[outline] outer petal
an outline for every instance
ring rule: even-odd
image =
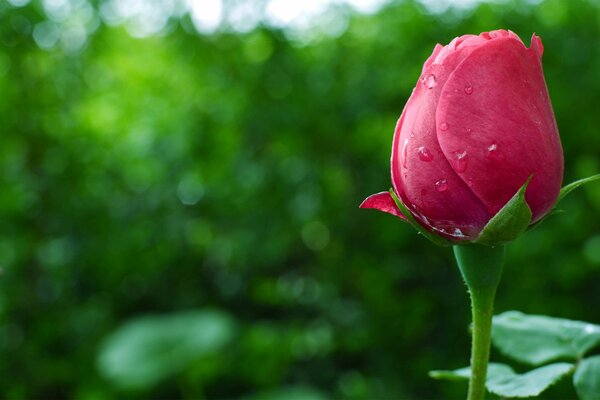
[[[389,192],[380,192],[370,196],[361,203],[360,208],[367,208],[376,209],[383,212],[391,214],[404,220],[408,220],[401,212],[396,205],[395,201],[394,201]]]
[[[443,64],[432,63],[425,68],[425,72],[406,105],[395,131],[391,162],[392,180],[397,194],[418,219],[425,225],[434,230],[470,236],[475,236],[490,218],[485,206],[472,192],[467,185],[454,171],[446,159],[439,145],[436,131],[435,114],[441,91],[450,74],[463,58],[472,52],[475,46],[469,46],[447,54]]]
[[[438,139],[444,154],[451,162],[455,171],[488,208],[489,213],[495,214],[512,196],[530,175],[534,175],[526,194],[527,201],[532,209],[534,222],[550,210],[559,192],[563,171],[562,149],[552,108],[543,75],[540,58],[542,50],[541,42],[535,41],[531,49],[527,49],[520,40],[507,36],[494,39],[477,48],[455,69],[443,89],[436,113],[437,125],[444,124],[447,128],[445,132],[438,131]]]

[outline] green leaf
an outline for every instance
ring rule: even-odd
[[[583,322],[537,315],[528,315],[514,311],[509,311],[494,317],[493,321],[492,336],[493,344],[508,356],[518,361],[534,365],[540,365],[560,358],[576,360],[580,358],[589,350],[600,343],[600,326]]]
[[[460,369],[452,370],[434,370],[429,372],[429,376],[434,379],[441,380],[450,380],[454,381],[467,380],[470,378],[471,372],[471,367],[465,367]],[[508,371],[512,372],[512,369],[508,365],[497,363],[488,363],[488,377],[494,375],[500,375],[504,374]]]
[[[513,371],[503,370],[500,374],[490,373],[486,381],[486,388],[492,393],[504,397],[513,398],[517,398],[537,396],[564,376],[571,372],[573,368],[573,364],[567,363],[555,363],[535,369],[523,374],[517,374]]]
[[[549,365],[535,369],[523,374],[516,374],[511,367],[507,365],[498,363],[489,363],[486,381],[486,389],[491,393],[504,397],[512,398],[537,396],[568,373],[573,369],[573,364],[565,363],[558,363]],[[457,380],[469,380],[471,373],[471,367],[467,367],[451,371],[430,371],[429,375],[434,379]]]
[[[149,388],[166,378],[184,370],[202,357],[216,354],[232,340],[234,329],[233,320],[226,314],[216,311],[189,311],[171,315],[149,316],[141,317],[128,322],[113,333],[102,344],[98,358],[98,368],[103,376],[119,387],[135,389]]]
[[[600,179],[600,173],[592,176],[578,180],[567,185],[563,187],[560,191],[556,204],[557,204],[566,196],[571,192],[576,189],[583,185]]]
[[[578,365],[573,378],[573,382],[577,393],[581,400],[596,400],[600,399],[600,354],[583,360]]]
[[[419,233],[429,240],[435,244],[440,246],[447,247],[452,245],[452,243],[442,237],[430,232],[426,229],[417,221],[413,215],[403,203],[397,196],[393,189],[390,189],[389,192],[398,207],[409,222]]]
[[[525,193],[528,185],[532,177],[529,177],[523,185],[498,213],[491,218],[474,242],[480,244],[493,246],[514,240],[526,230],[531,221],[532,215],[531,211],[525,199]]]

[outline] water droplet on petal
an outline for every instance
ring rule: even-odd
[[[494,143],[487,147],[486,152],[486,157],[491,160],[495,161],[500,162],[504,160],[504,156],[498,147],[498,144]]]
[[[435,183],[435,187],[436,191],[441,193],[446,191],[448,188],[447,180],[445,179],[441,179],[436,182]]]
[[[471,128],[466,128],[466,133],[469,134],[473,131],[472,130]]]
[[[473,185],[473,178],[468,178],[467,181],[467,185],[470,187],[474,186]]]
[[[441,123],[439,127],[441,131],[447,131],[449,126],[448,125],[447,123]]]
[[[414,132],[411,132],[410,135],[411,138],[415,137],[415,136]]]
[[[467,85],[466,87],[465,85],[464,92],[468,95],[469,95],[473,93],[473,87],[471,85]]]
[[[466,170],[468,161],[467,151],[465,150],[461,152],[455,152],[454,154],[455,156],[452,162],[454,168],[456,172],[463,172]]]
[[[432,152],[425,147],[423,146],[422,146],[418,148],[418,155],[420,160],[425,162],[429,162],[433,160],[434,156],[433,156]]]
[[[422,78],[422,82],[425,86],[427,89],[431,89],[435,87],[437,83],[436,84],[436,79],[434,75],[432,74],[428,74]]]
[[[408,139],[405,139],[402,150],[401,154],[401,158],[402,166],[405,168],[407,168],[407,153]]]
[[[461,229],[459,228],[455,228],[453,231],[453,236],[461,238],[465,236]]]

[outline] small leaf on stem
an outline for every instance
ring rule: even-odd
[[[571,372],[574,366],[569,363],[556,363],[535,369],[523,374],[516,374],[509,365],[495,363],[490,363],[488,367],[488,372],[486,382],[486,388],[489,392],[503,397],[514,398],[537,396],[564,376]],[[471,373],[470,366],[452,371],[430,371],[429,375],[435,379],[458,380],[469,380]]]

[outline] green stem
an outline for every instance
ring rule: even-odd
[[[500,281],[504,260],[505,246],[501,245],[494,247],[490,247],[470,244],[454,246],[454,253],[463,278],[468,287],[471,299],[473,324],[472,329],[471,375],[467,400],[483,400],[485,393],[485,384],[490,351],[492,320],[494,300],[497,287]]]

